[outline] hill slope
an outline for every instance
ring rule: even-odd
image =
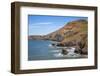
[[[63,46],[72,47],[72,46],[76,48],[76,52],[79,53],[83,54],[87,54],[87,47],[88,41],[87,40],[88,34],[87,36],[88,32],[87,34],[88,30],[88,22],[85,20],[75,20],[77,21],[73,21],[68,23],[63,27],[62,28],[51,33],[47,35],[43,36],[36,37],[32,36],[31,37],[31,38],[36,39],[44,39],[51,40],[59,42],[60,43],[56,45],[58,46]]]

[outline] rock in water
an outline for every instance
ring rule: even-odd
[[[68,53],[69,52],[65,49],[62,49],[62,52],[60,52],[64,55],[67,55]]]

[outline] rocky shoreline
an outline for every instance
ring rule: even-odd
[[[83,55],[87,55],[88,53],[86,48],[84,48],[85,46],[85,44],[78,43],[78,45],[73,44],[73,46],[67,46],[62,44],[58,42],[59,43],[53,44],[55,43],[50,44],[54,47],[60,47],[62,50],[61,54],[62,53],[63,55],[67,55],[68,53],[67,49],[71,49],[71,47],[76,48],[74,49],[74,53],[75,53]]]
[[[50,40],[54,42],[51,44],[51,45],[55,47],[74,47],[75,49],[75,51],[74,52],[78,54],[84,55],[88,55],[88,38],[87,40],[88,36],[88,31],[87,33],[88,27],[88,21],[86,20],[75,20],[77,21],[73,21],[68,23],[63,27],[62,28],[55,31],[49,34],[41,36],[39,35],[34,35],[36,36],[33,35],[28,37],[29,39],[38,40]],[[67,51],[64,50],[66,49],[62,49],[62,53],[64,54],[67,54]]]

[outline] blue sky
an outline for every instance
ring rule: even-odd
[[[56,16],[42,15],[28,15],[28,35],[45,35],[55,31],[61,28],[66,24],[71,21],[80,20],[78,19],[83,19],[87,20],[89,18],[85,17],[80,17],[66,16]]]

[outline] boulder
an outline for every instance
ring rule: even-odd
[[[64,55],[67,55],[68,53],[69,52],[65,49],[62,49],[62,52],[60,52]]]
[[[77,47],[76,45],[75,50],[74,52],[80,54],[87,55],[88,53],[87,47],[85,45],[85,47],[81,49],[81,47],[80,49],[78,45]]]
[[[64,44],[60,43],[59,43],[55,46],[59,46],[62,47],[60,46],[64,47]]]
[[[85,48],[83,48],[81,54],[83,54],[87,55],[88,54],[88,50],[85,46]]]
[[[80,53],[80,49],[77,45],[75,48],[75,51],[74,52],[79,54]]]

